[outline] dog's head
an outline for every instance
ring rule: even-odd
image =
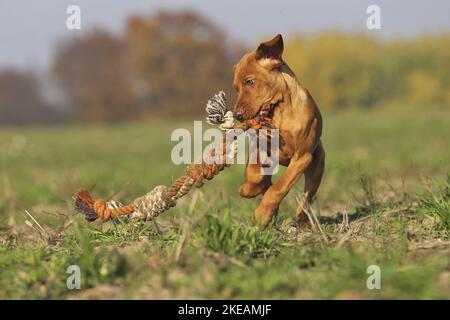
[[[235,65],[233,85],[236,90],[238,95],[236,104],[234,110],[235,117],[241,121],[250,119],[258,115],[260,112],[268,110],[271,106],[276,104],[283,99],[283,94],[286,90],[286,84],[279,69],[284,63],[282,59],[283,48],[284,48],[282,36],[280,34],[271,40],[260,44],[257,49],[244,55],[239,62]]]

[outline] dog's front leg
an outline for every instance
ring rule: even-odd
[[[294,156],[291,160],[289,165],[282,177],[275,183],[270,186],[267,190],[258,206],[254,212],[254,222],[259,225],[265,227],[271,221],[273,214],[277,212],[280,203],[306,169],[311,162],[312,158],[311,153],[306,153],[300,156]]]
[[[252,198],[259,195],[264,193],[271,185],[271,175],[263,175],[261,172],[261,163],[255,164],[248,164],[245,170],[245,174],[244,181],[239,188],[239,192],[240,196],[247,198]]]
[[[244,176],[244,180],[239,189],[239,193],[241,197],[252,198],[264,193],[270,187],[271,183],[271,175],[263,175],[262,166],[260,159],[259,150],[258,148],[250,148],[251,152],[248,157]],[[251,159],[256,159],[256,163],[252,163]]]

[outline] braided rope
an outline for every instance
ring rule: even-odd
[[[133,219],[137,219],[149,221],[176,205],[175,201],[189,193],[193,186],[199,188],[204,184],[204,180],[210,180],[221,171],[228,166],[230,158],[228,154],[226,135],[225,133],[222,140],[221,157],[220,163],[206,163],[205,159],[214,156],[219,149],[217,147],[212,150],[210,154],[204,154],[202,164],[192,164],[186,167],[185,174],[177,179],[168,187],[160,185],[144,195],[135,199],[131,204],[123,205],[119,202],[101,200],[103,199],[94,200],[88,191],[83,189],[77,192],[74,197],[74,206],[76,210],[84,214],[88,221],[93,221],[99,218],[104,221],[119,216],[128,216]],[[245,121],[238,125],[234,125],[233,113],[228,110],[225,94],[221,91],[209,100],[206,107],[207,116],[206,121],[210,124],[219,124],[219,127],[226,132],[232,129],[239,129],[243,132],[250,128],[259,129],[265,126],[270,126],[269,120],[262,118],[256,118]],[[231,148],[233,159],[237,152],[237,140],[233,140]]]

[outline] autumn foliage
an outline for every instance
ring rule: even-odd
[[[65,43],[59,48],[53,69],[66,88],[69,97],[80,118],[91,120],[119,120],[147,116],[151,114],[174,115],[191,115],[200,113],[206,99],[213,93],[223,88],[230,92],[233,50],[227,47],[227,40],[222,31],[204,17],[190,11],[172,12],[163,11],[151,16],[134,16],[129,19],[122,36],[114,36],[104,31],[95,31],[76,40]]]
[[[392,105],[406,104],[425,107],[450,105],[450,44],[450,33],[436,36],[424,36],[412,39],[382,40],[363,34],[346,34],[337,32],[321,33],[313,37],[307,37],[300,34],[296,34],[288,38],[285,58],[297,74],[301,80],[310,90],[323,109],[339,109],[353,107],[368,108],[385,104]]]
[[[222,31],[205,18],[189,11],[181,12],[161,12],[149,18],[141,17],[132,17],[128,22],[126,30],[126,37],[130,51],[130,58],[132,70],[135,80],[139,86],[139,96],[145,102],[147,109],[170,114],[176,113],[181,115],[194,114],[204,105],[205,99],[218,90],[230,88],[232,57],[232,51],[227,48],[227,40]]]
[[[137,107],[135,94],[132,84],[127,59],[127,48],[123,39],[114,36],[104,31],[98,30],[66,43],[59,47],[53,67],[54,74],[59,78],[77,118],[95,121],[104,120],[108,121],[124,119],[136,116]]]

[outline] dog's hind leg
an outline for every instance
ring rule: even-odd
[[[322,143],[320,142],[313,154],[313,158],[311,162],[305,171],[304,176],[305,176],[304,197],[304,203],[300,203],[296,211],[297,218],[300,226],[307,224],[309,222],[308,217],[304,211],[304,207],[310,205],[320,185],[322,178],[324,170],[325,162],[325,152]]]

